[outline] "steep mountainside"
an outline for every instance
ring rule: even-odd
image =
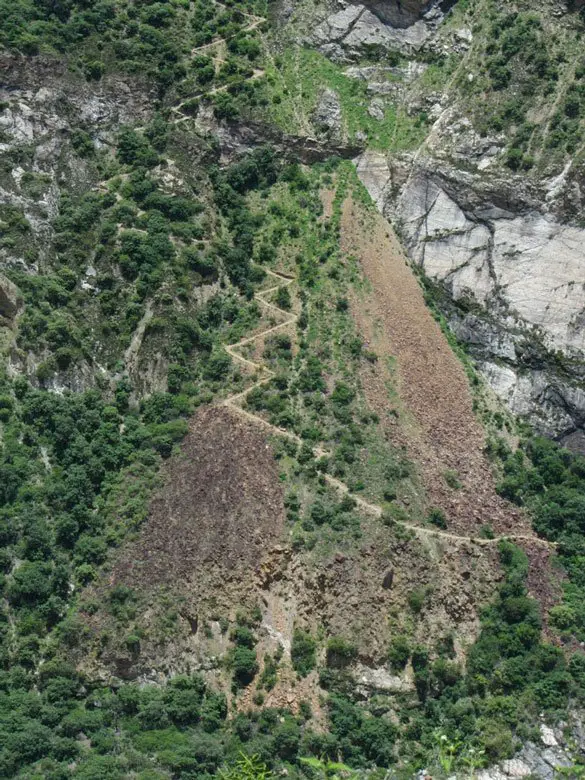
[[[45,778],[358,778],[463,777],[582,776],[585,687],[585,514],[584,271],[582,207],[585,24],[578,8],[551,0],[503,5],[487,0],[421,3],[416,0],[245,0],[0,0],[0,720],[0,777]]]
[[[308,42],[339,65],[336,78],[323,77],[333,91],[343,76],[363,82],[369,104],[364,106],[379,128],[390,121],[394,127],[382,136],[365,130],[379,152],[367,152],[358,163],[361,177],[383,213],[392,218],[412,258],[438,286],[435,291],[457,337],[467,344],[490,384],[516,414],[524,415],[544,433],[561,436],[579,450],[583,439],[583,292],[582,226],[581,221],[583,84],[582,25],[576,9],[559,3],[500,5],[493,3],[457,3],[445,16],[446,6],[418,7],[391,3],[335,5],[299,3],[288,9],[286,33],[292,46]],[[403,138],[402,116],[415,118],[422,129],[420,140]],[[338,125],[351,134],[351,106],[348,99]],[[363,59],[382,52],[389,63],[363,66]],[[325,126],[336,118],[330,94]],[[335,92],[345,104],[345,86]],[[409,146],[413,152],[396,154]]]

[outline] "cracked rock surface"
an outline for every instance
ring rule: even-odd
[[[429,26],[421,19],[406,27],[395,27],[385,23],[375,14],[363,5],[350,5],[332,14],[317,27],[312,37],[312,43],[325,55],[338,62],[350,62],[367,53],[371,53],[377,49],[384,51],[397,50],[408,52],[419,50],[430,34]]]
[[[367,151],[356,160],[358,174],[380,210],[395,223],[412,260],[423,269],[428,278],[443,285],[456,305],[450,308],[449,319],[455,334],[469,347],[487,381],[513,412],[527,417],[541,432],[564,439],[568,445],[582,449],[583,437],[573,435],[585,426],[585,393],[581,385],[585,377],[585,239],[585,229],[563,222],[523,184],[436,164],[435,160],[425,159],[414,164],[409,160],[389,160],[383,153]],[[557,353],[566,356],[561,371],[555,361]]]

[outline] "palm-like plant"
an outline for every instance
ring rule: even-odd
[[[218,777],[222,780],[273,780],[274,775],[260,759],[257,755],[249,756],[242,752],[233,766],[219,770]]]

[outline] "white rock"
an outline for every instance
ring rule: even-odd
[[[358,665],[355,670],[355,678],[357,687],[363,689],[388,693],[396,693],[407,692],[414,689],[413,683],[409,680],[397,675],[392,675],[385,667],[377,668],[371,668],[366,666]]]
[[[383,153],[367,150],[354,161],[360,179],[370,194],[371,197],[380,211],[383,210],[387,188],[389,187],[391,178],[390,171],[386,157]]]
[[[476,776],[477,780],[507,780],[507,776],[497,767],[493,767],[480,771]]]
[[[407,51],[418,50],[431,34],[429,28],[421,19],[406,28],[394,28],[385,24],[374,14],[362,5],[349,5],[329,17],[317,27],[312,36],[313,42],[318,45],[324,54],[335,59],[352,58],[373,48],[396,49]]]
[[[585,275],[585,229],[562,225],[541,214],[536,212],[511,220],[499,220],[494,223],[493,269],[504,296],[511,306],[527,323],[541,327],[550,348],[585,350],[585,292],[582,285]]]
[[[385,106],[382,100],[378,98],[374,98],[371,102],[368,108],[368,114],[379,121],[383,121],[385,114]]]
[[[472,31],[468,28],[462,28],[455,31],[455,36],[458,40],[466,42],[471,43],[473,39]]]
[[[515,778],[519,778],[529,776],[531,773],[531,768],[520,759],[511,759],[502,762],[501,766],[503,771],[508,777]]]
[[[558,747],[558,742],[552,729],[544,724],[541,724],[540,730],[541,740],[543,744],[547,747]]]

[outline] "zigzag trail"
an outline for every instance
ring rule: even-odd
[[[262,16],[257,16],[243,11],[239,11],[243,16],[247,17],[251,20],[249,24],[236,33],[228,37],[221,37],[201,46],[195,48],[190,51],[192,56],[199,52],[216,47],[221,44],[225,44],[230,40],[244,33],[250,32],[268,20]],[[190,96],[189,99],[194,99],[208,97],[228,90],[229,84],[225,84]],[[182,101],[177,105],[170,108],[172,112],[180,116],[174,120],[174,124],[185,122],[192,118],[187,114],[181,114],[181,109],[184,105],[186,101]],[[262,69],[254,69],[253,74],[244,80],[247,81],[252,81],[259,78],[266,72]],[[226,6],[218,0],[215,0],[215,4],[227,10]]]
[[[295,279],[291,276],[265,269],[267,274],[279,280],[280,284],[257,293],[254,297],[263,306],[276,312],[285,317],[284,321],[261,332],[225,347],[229,355],[235,360],[258,373],[262,372],[262,377],[245,390],[228,397],[222,404],[234,410],[242,416],[268,429],[273,433],[288,438],[301,446],[304,442],[298,435],[270,423],[261,417],[243,408],[241,404],[254,389],[267,383],[275,376],[274,372],[265,366],[243,357],[235,350],[259,339],[284,328],[296,322],[298,318],[296,314],[283,310],[263,298],[276,291],[283,285],[289,286]],[[395,524],[407,529],[422,537],[427,536],[471,543],[483,546],[496,545],[503,539],[528,542],[555,549],[556,544],[540,538],[526,534],[507,534],[489,539],[477,537],[463,536],[432,528],[421,527],[404,521],[394,520]],[[352,493],[347,485],[325,472],[324,479],[339,492],[350,496],[363,511],[379,519],[383,513],[383,508]],[[314,457],[328,457],[331,453],[317,446],[313,451]]]

